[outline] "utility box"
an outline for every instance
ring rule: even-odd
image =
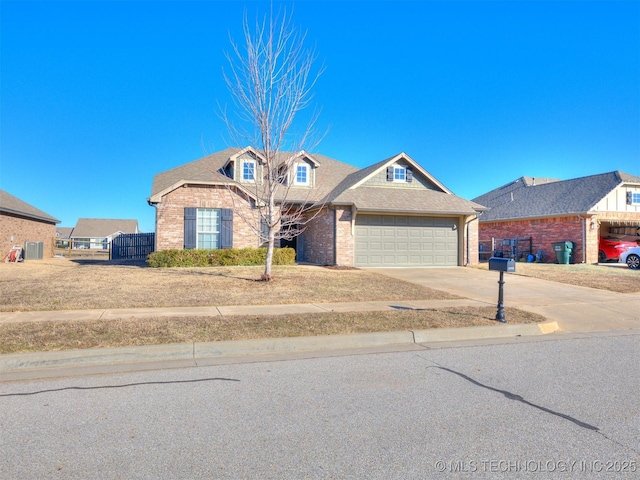
[[[516,272],[516,265],[515,260],[511,259],[495,257],[491,257],[489,260],[489,270],[511,273]]]
[[[44,242],[26,242],[25,244],[24,259],[26,260],[39,259],[43,259],[44,246]]]

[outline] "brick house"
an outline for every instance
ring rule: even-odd
[[[0,189],[0,241],[2,257],[6,256],[14,246],[20,246],[24,248],[27,242],[43,242],[43,257],[48,258],[53,256],[53,240],[56,236],[56,224],[61,221],[10,194]]]
[[[480,241],[483,246],[491,239],[531,238],[531,245],[534,255],[541,249],[544,253],[543,261],[553,263],[555,259],[552,242],[573,241],[572,263],[598,263],[599,239],[603,237],[640,240],[640,177],[615,171],[607,173],[565,180],[522,177],[472,200],[489,208],[480,215],[479,231]]]
[[[280,245],[294,247],[298,261],[322,265],[366,266],[454,266],[477,262],[477,215],[484,207],[456,196],[404,152],[363,169],[320,155],[303,152],[282,154],[295,159],[291,177],[281,189],[288,193],[280,199],[281,206],[305,205],[308,222],[300,235]],[[257,203],[261,200],[254,187],[263,177],[263,161],[257,149],[249,148],[230,148],[155,175],[148,203],[156,208],[156,250],[192,248],[237,248],[261,246],[260,234],[256,233]]]

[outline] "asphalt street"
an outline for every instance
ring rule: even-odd
[[[550,336],[483,345],[429,348],[407,351],[254,362],[34,381],[0,383],[0,478],[12,480],[42,478],[83,479],[340,478],[636,478],[640,467],[639,331],[589,332],[577,337]]]

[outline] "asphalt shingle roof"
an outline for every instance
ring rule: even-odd
[[[354,204],[358,210],[403,213],[472,215],[484,209],[481,205],[448,193],[426,189],[422,190],[414,189],[374,187],[357,187],[359,188],[346,190],[332,200],[333,204]]]
[[[287,202],[316,202],[316,205],[329,204],[355,205],[360,210],[416,213],[473,214],[484,209],[482,206],[448,193],[431,190],[427,191],[412,189],[356,186],[361,181],[374,173],[395,157],[391,157],[361,169],[340,161],[318,154],[311,155],[319,164],[315,171],[315,188],[290,186],[286,195]],[[164,190],[180,182],[205,182],[213,184],[229,184],[234,182],[219,172],[233,155],[242,150],[238,148],[230,148],[156,175],[153,182],[151,198]],[[295,154],[284,151],[283,155],[290,156]],[[240,184],[250,192],[252,187]],[[280,199],[284,196],[282,192]]]
[[[100,219],[80,218],[75,226],[71,235],[72,238],[105,238],[115,233],[121,232],[124,233],[137,233],[138,221],[129,219]]]
[[[0,211],[13,214],[53,223],[60,223],[60,221],[54,217],[21,200],[14,196],[3,190],[0,190]]]
[[[481,222],[524,218],[547,217],[562,215],[585,213],[589,211],[610,192],[623,182],[640,184],[640,178],[618,171],[577,178],[563,181],[554,179],[534,179],[530,177],[522,177],[512,182],[473,199],[472,200],[489,208],[480,218]]]

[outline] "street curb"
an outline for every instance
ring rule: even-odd
[[[0,355],[0,373],[6,373],[61,368],[88,367],[172,361],[183,361],[196,366],[199,360],[232,356],[240,356],[351,349],[438,342],[543,335],[559,330],[557,322],[548,322],[540,324],[505,325],[407,331],[280,338],[141,346],[10,354]]]
[[[497,326],[482,326],[459,328],[444,328],[420,330],[413,331],[414,333],[415,343],[423,343],[443,341],[470,340],[497,338],[507,338],[511,337],[541,335],[552,333],[560,329],[556,321],[537,324],[523,324],[513,325],[509,324]],[[465,335],[461,336],[460,330],[464,330]]]

